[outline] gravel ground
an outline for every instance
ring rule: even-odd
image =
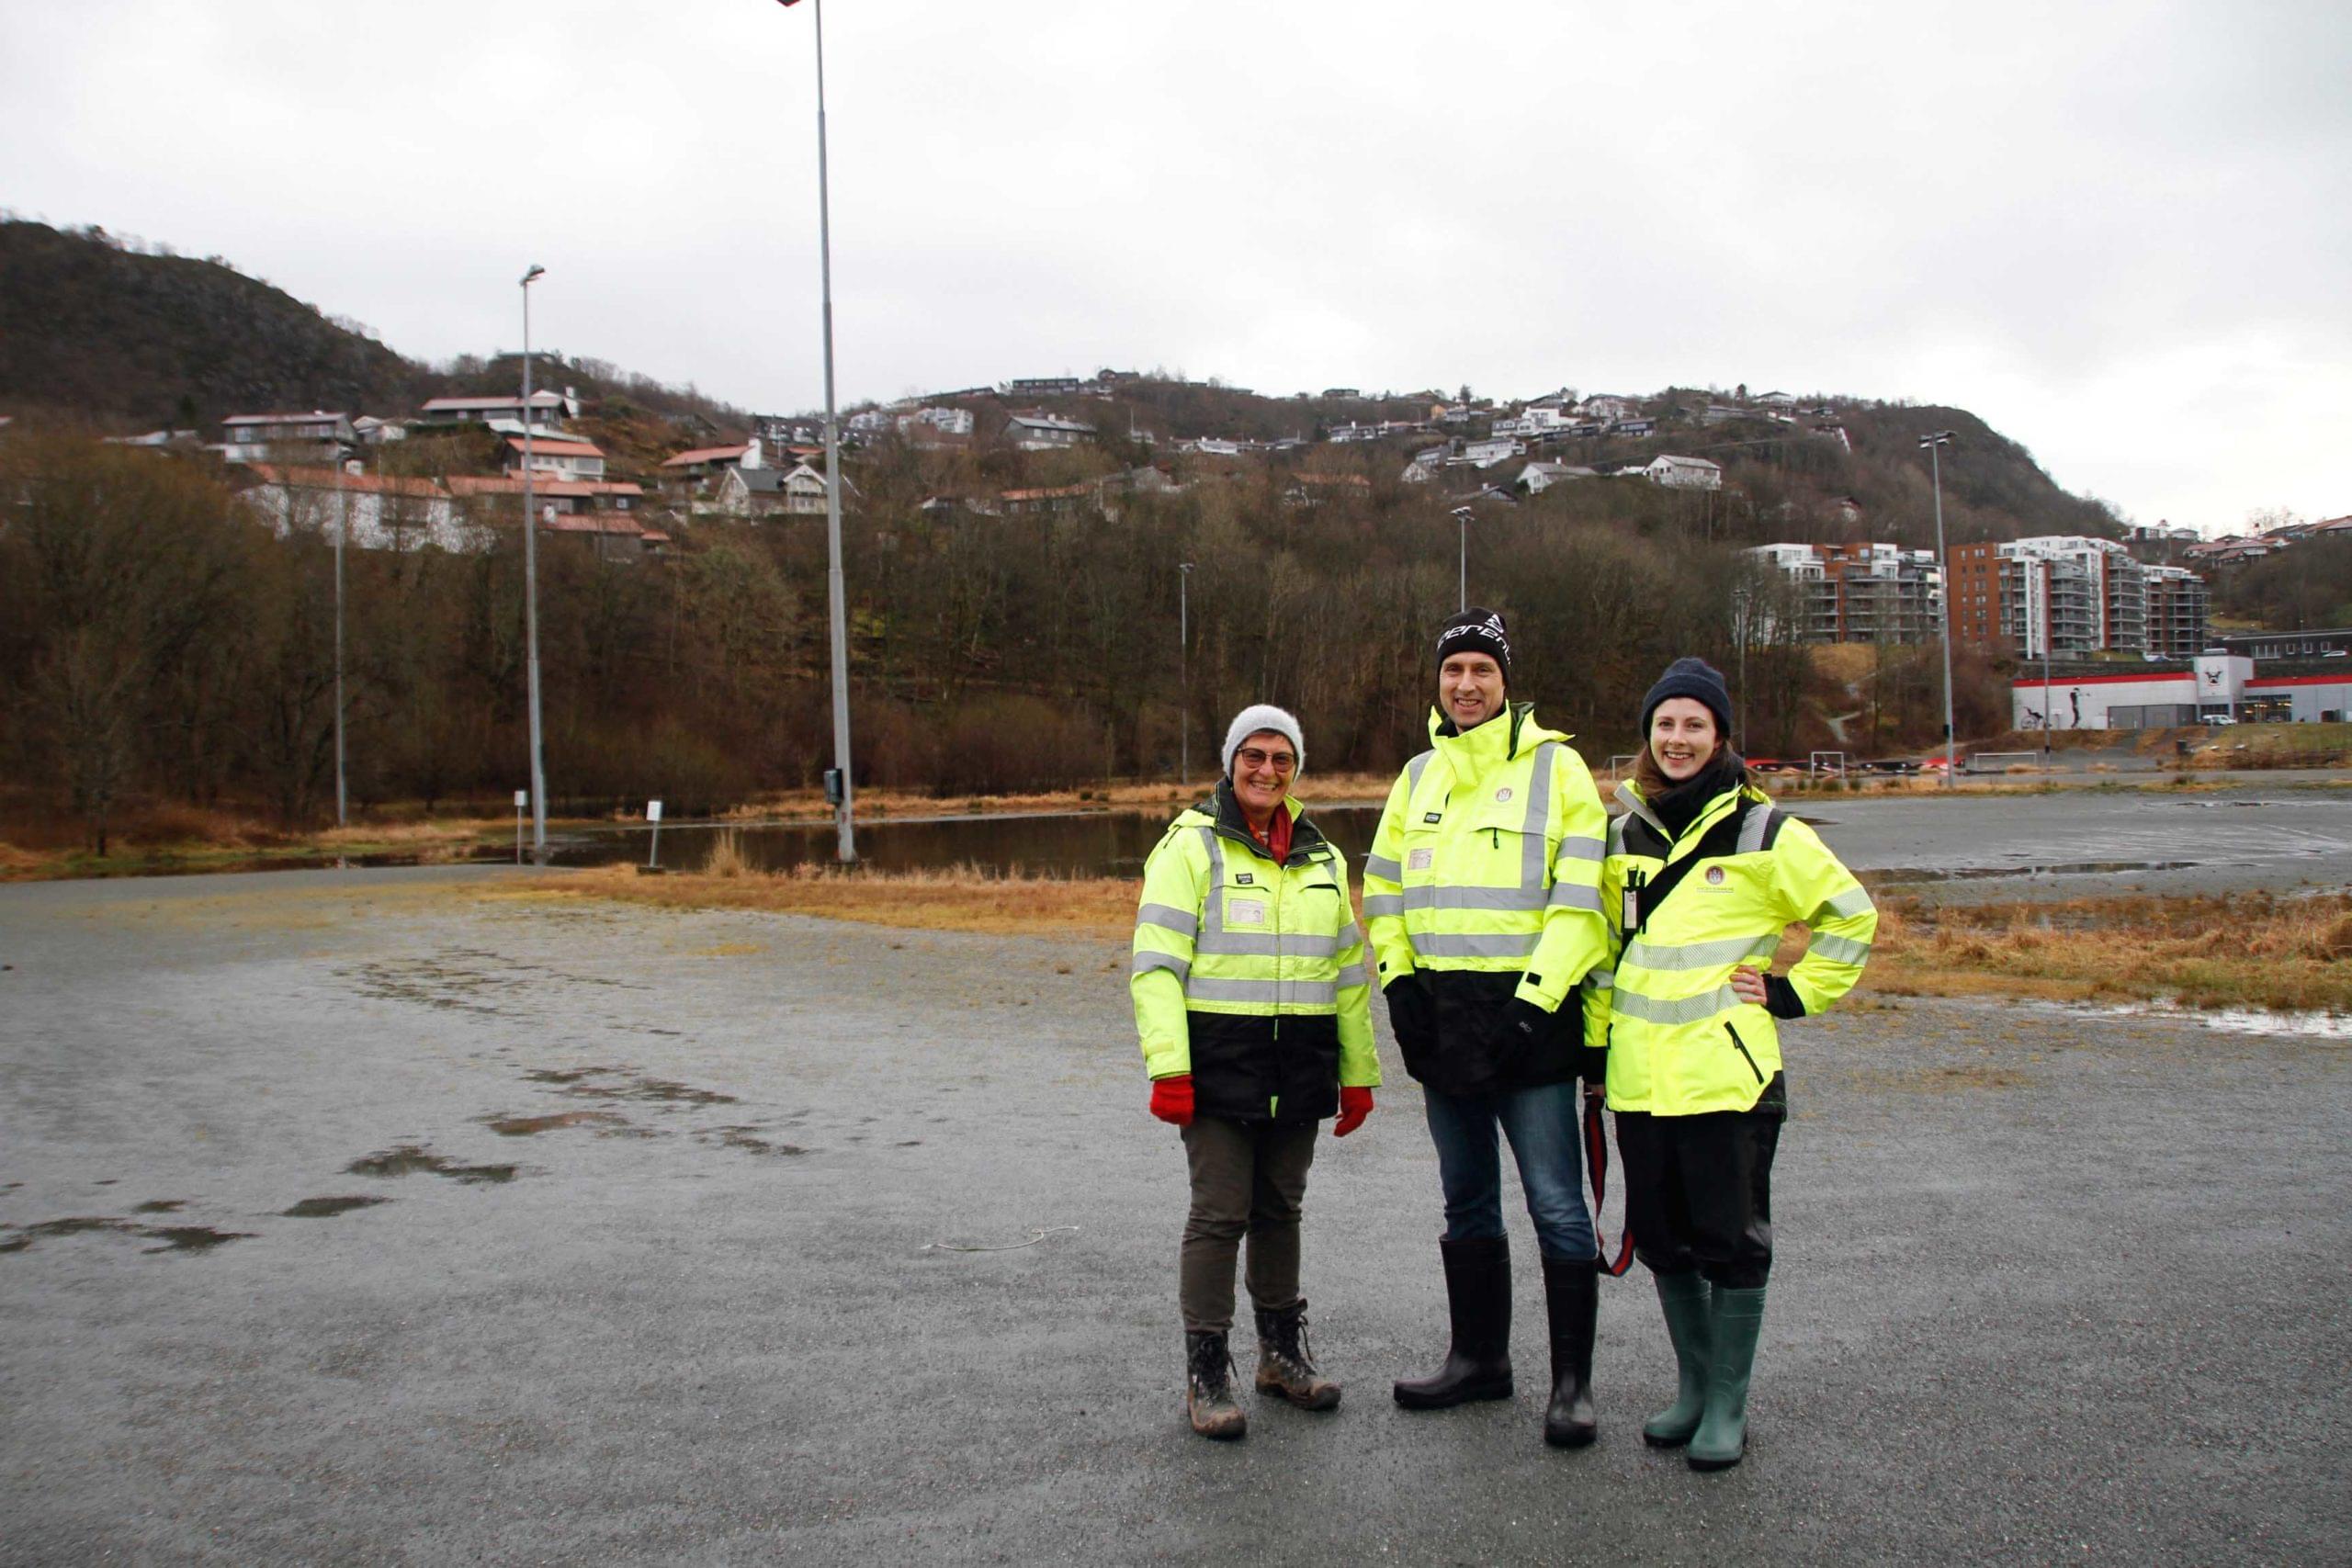
[[[1744,1466],[1710,1477],[1640,1445],[1638,1421],[1671,1393],[1671,1359],[1645,1282],[1605,1283],[1597,1367],[1603,1441],[1565,1455],[1541,1446],[1541,1292],[1521,1214],[1516,1402],[1408,1416],[1385,1393],[1442,1348],[1436,1176],[1414,1089],[1396,1066],[1364,1132],[1322,1149],[1308,1198],[1307,1280],[1321,1359],[1351,1389],[1334,1416],[1258,1408],[1246,1443],[1206,1445],[1182,1428],[1173,1270],[1185,1186],[1174,1133],[1146,1118],[1118,945],[902,932],[791,918],[514,900],[500,872],[447,869],[0,887],[0,1563],[153,1562],[2343,1562],[2352,1524],[2346,1045],[2154,1021],[1935,1003],[1865,1004],[1790,1031],[1794,1113],[1779,1165],[1780,1251]]]

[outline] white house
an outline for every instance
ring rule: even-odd
[[[300,530],[332,541],[339,525],[348,528],[345,542],[354,548],[409,550],[429,546],[454,552],[477,552],[489,547],[490,533],[463,520],[450,493],[430,479],[343,472],[339,485],[335,468],[288,468],[256,462],[252,469],[263,481],[243,493],[244,503],[281,537]]]
[[[1493,467],[1512,457],[1525,456],[1527,449],[1524,441],[1510,438],[1491,438],[1487,440],[1462,442],[1447,460],[1452,465],[1475,467],[1482,469]]]
[[[714,489],[719,512],[729,516],[753,516],[775,513],[822,515],[828,512],[826,481],[822,474],[805,462],[787,469],[733,467],[722,472]]]
[[[601,479],[605,473],[605,458],[600,448],[589,442],[533,434],[528,449],[530,464],[535,473],[549,473],[569,479]],[[525,463],[526,445],[524,436],[514,435],[507,438],[503,467],[509,474],[520,474]]]
[[[1634,417],[1640,412],[1637,400],[1615,396],[1596,394],[1587,397],[1578,407],[1578,412],[1585,420],[1607,424]]]
[[[1722,471],[1718,464],[1705,458],[1661,455],[1640,471],[1653,482],[1666,487],[1713,491],[1721,488]]]
[[[1590,468],[1557,462],[1538,460],[1528,463],[1520,472],[1516,484],[1532,495],[1541,493],[1553,485],[1576,479],[1596,477],[1596,470]]]

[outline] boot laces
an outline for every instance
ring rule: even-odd
[[[1213,1397],[1222,1394],[1229,1385],[1234,1370],[1228,1345],[1224,1336],[1204,1336],[1194,1341],[1190,1370],[1193,1378],[1200,1386],[1204,1393]]]

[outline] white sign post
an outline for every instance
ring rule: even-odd
[[[662,815],[662,803],[657,799],[649,801],[646,816],[651,827],[651,836],[648,864],[649,868],[658,868],[658,848],[659,829]]]
[[[523,817],[530,798],[528,790],[518,789],[514,793],[514,798],[516,814],[515,863],[519,866],[523,862]]]

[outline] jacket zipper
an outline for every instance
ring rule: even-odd
[[[1747,1065],[1757,1082],[1760,1085],[1766,1082],[1755,1060],[1733,1026],[1727,1021],[1724,1026],[1733,1043]]]

